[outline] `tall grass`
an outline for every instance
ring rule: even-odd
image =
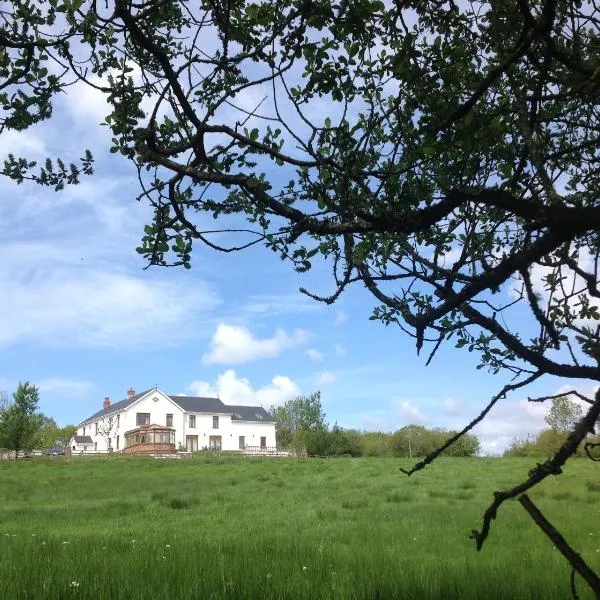
[[[0,599],[64,599],[257,599],[528,598],[560,599],[569,597],[569,568],[516,502],[503,506],[484,550],[477,554],[468,534],[478,526],[493,491],[514,484],[533,465],[526,459],[443,459],[429,469],[406,479],[397,469],[410,463],[386,459],[313,460],[212,458],[175,461],[115,457],[111,459],[60,459],[0,463]],[[597,495],[594,463],[576,460],[561,477],[547,482],[532,497],[594,568],[600,567],[600,529],[596,526],[599,507],[587,499]]]

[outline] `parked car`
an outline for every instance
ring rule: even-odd
[[[58,448],[52,448],[54,449],[49,449],[46,453],[46,455],[51,456],[61,456],[65,454],[64,449]]]

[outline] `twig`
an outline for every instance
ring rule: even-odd
[[[407,475],[411,475],[417,471],[421,470],[431,463],[444,451],[469,431],[476,425],[483,420],[491,409],[500,399],[505,398],[507,393],[518,389],[531,383],[543,374],[540,372],[536,372],[525,379],[513,384],[508,384],[504,386],[500,392],[493,397],[479,415],[473,419],[470,423],[459,432],[451,437],[441,446],[428,455],[421,461],[414,465],[410,470],[401,469],[399,470]]]
[[[572,391],[563,392],[553,395],[537,397],[536,398],[528,397],[528,402],[543,402],[549,400],[551,400],[565,396],[573,395],[585,402],[592,405],[594,401],[575,390],[570,390]]]
[[[567,560],[574,570],[578,572],[585,580],[595,593],[597,598],[600,598],[600,579],[596,573],[591,569],[583,559],[568,543],[562,535],[544,516],[539,509],[527,495],[523,494],[519,498],[520,503],[555,546]]]
[[[496,518],[498,509],[506,500],[520,496],[551,474],[556,475],[562,473],[562,466],[576,451],[579,445],[589,432],[594,432],[594,426],[600,415],[600,387],[595,396],[595,401],[586,414],[571,432],[566,440],[552,458],[537,466],[529,472],[529,478],[507,491],[494,491],[494,500],[484,513],[483,524],[480,532],[473,530],[471,536],[476,542],[477,551],[481,549],[488,536],[492,520]]]

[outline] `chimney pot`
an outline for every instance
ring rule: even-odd
[[[136,395],[135,389],[131,387],[127,392],[127,397],[130,398],[131,398]]]
[[[103,404],[103,408],[105,409],[111,406],[111,401],[109,397],[105,397],[104,400]]]

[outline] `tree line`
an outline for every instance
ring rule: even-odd
[[[515,439],[504,453],[504,457],[549,457],[556,453],[566,441],[571,430],[582,417],[583,408],[563,395],[553,399],[551,408],[545,418],[545,423],[549,426],[534,436],[529,436],[525,439]],[[595,447],[600,447],[600,435],[590,434],[578,445],[574,456],[581,457],[596,457],[598,453]]]
[[[20,452],[28,452],[34,449],[43,450],[54,448],[64,450],[76,430],[76,426],[70,425],[59,427],[54,419],[38,412],[39,396],[39,389],[34,385],[27,382],[19,384],[10,401],[6,392],[0,392],[0,449],[6,449],[14,452],[17,459]]]
[[[340,427],[337,423],[331,426],[326,422],[326,416],[322,409],[320,391],[306,396],[300,396],[290,400],[281,406],[271,408],[271,412],[276,422],[277,445],[306,451],[310,456],[359,456],[402,457],[410,458],[426,456],[441,446],[457,432],[438,428],[429,429],[421,425],[409,424],[392,433],[362,431]],[[476,435],[466,434],[445,450],[445,456],[474,456],[480,451],[480,443]]]

